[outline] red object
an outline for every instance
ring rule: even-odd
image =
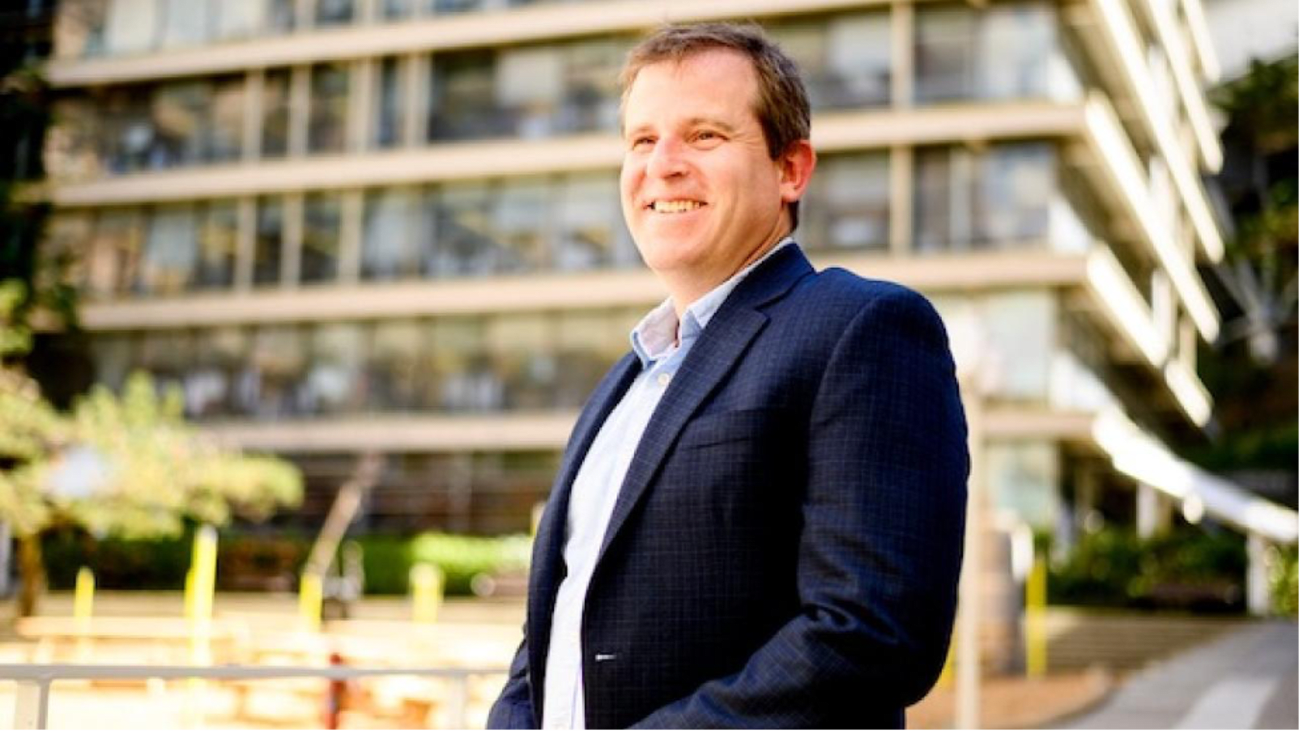
[[[344,679],[330,679],[326,700],[324,725],[325,729],[340,729],[340,715],[348,688],[348,681]],[[340,667],[345,665],[341,654],[336,651],[330,654],[329,660],[331,667]]]

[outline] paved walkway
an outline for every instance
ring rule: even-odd
[[[1253,623],[1135,674],[1102,706],[1066,726],[1070,728],[1093,729],[1148,728],[1203,729],[1297,728],[1297,681],[1298,636],[1296,622],[1276,620]]]

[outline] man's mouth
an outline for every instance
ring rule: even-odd
[[[657,213],[683,213],[692,211],[704,206],[705,204],[699,201],[689,200],[657,200],[648,205],[647,207]]]

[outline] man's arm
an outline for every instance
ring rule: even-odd
[[[809,428],[807,485],[798,560],[798,585],[802,611],[761,647],[738,673],[705,683],[694,693],[652,713],[636,725],[642,727],[814,726],[841,723],[858,713],[905,708],[928,692],[943,665],[954,615],[964,527],[968,462],[965,426],[952,363],[941,322],[928,301],[900,287],[866,304],[836,345],[813,405]]]
[[[491,709],[487,722],[487,729],[530,729],[539,727],[533,712],[528,667],[526,627],[525,638],[519,648],[511,665],[509,676],[500,696]]]

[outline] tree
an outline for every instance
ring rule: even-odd
[[[77,525],[97,536],[116,534],[137,537],[179,534],[186,519],[215,524],[227,523],[234,512],[251,519],[267,518],[278,507],[298,504],[302,493],[302,478],[294,466],[272,457],[246,455],[218,444],[184,421],[178,390],[159,395],[147,374],[133,374],[119,397],[101,385],[77,401],[69,414],[61,414],[42,398],[35,382],[7,360],[30,347],[30,332],[11,315],[24,297],[21,282],[0,282],[0,518],[10,524],[18,543],[23,592],[19,602],[19,615],[32,614],[45,583],[40,551],[42,533],[61,525]]]

